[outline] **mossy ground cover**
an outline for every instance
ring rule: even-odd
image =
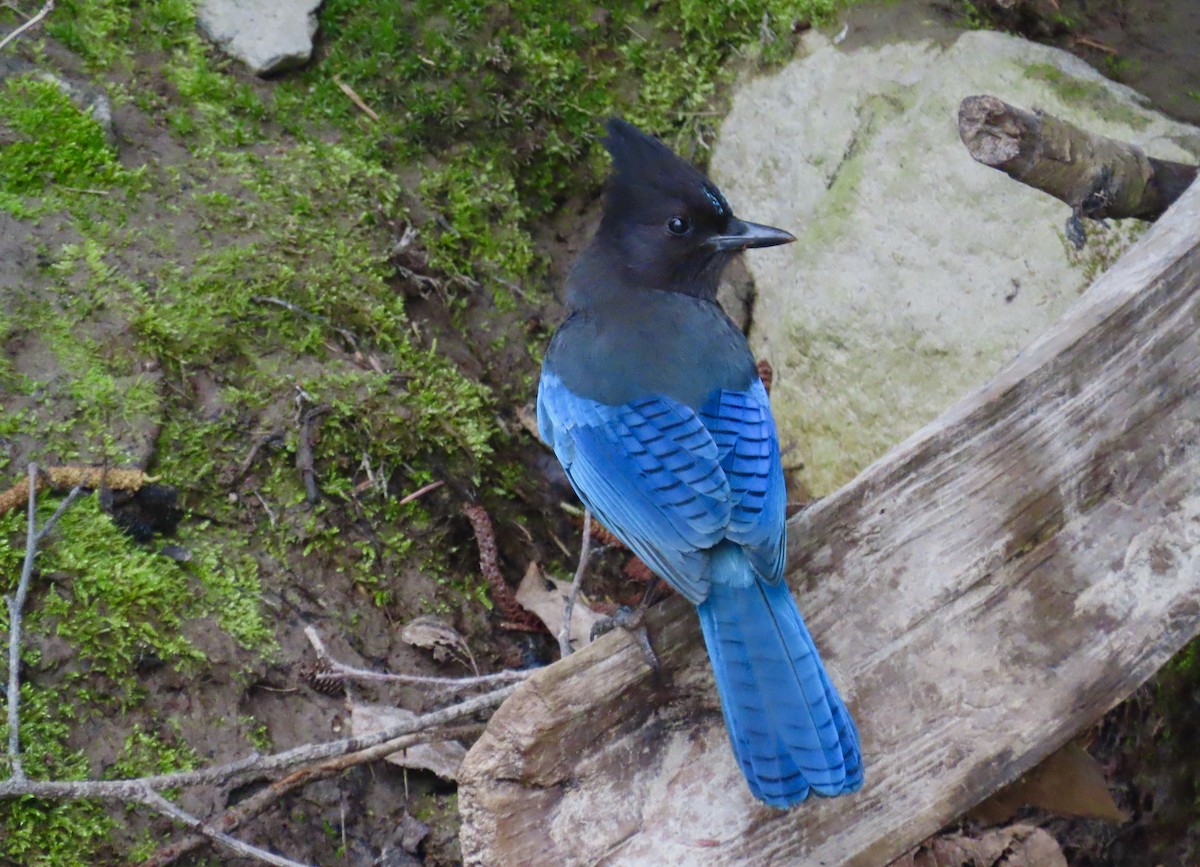
[[[13,46],[23,65],[0,78],[0,252],[0,343],[0,474],[15,481],[27,461],[126,464],[144,461],[179,492],[188,515],[173,542],[188,553],[182,563],[120,534],[94,498],[76,505],[45,545],[28,611],[22,740],[31,772],[48,777],[116,776],[194,766],[197,721],[154,684],[227,681],[244,704],[226,712],[228,758],[271,738],[246,687],[271,676],[298,626],[285,613],[325,619],[365,656],[393,658],[395,624],[430,610],[451,618],[489,664],[518,662],[529,646],[493,635],[471,538],[457,513],[464,499],[481,498],[496,517],[502,549],[520,569],[532,557],[553,563],[566,556],[545,537],[571,528],[545,512],[555,499],[525,464],[531,446],[514,410],[529,397],[546,328],[537,321],[554,300],[545,283],[554,251],[534,242],[532,229],[566,200],[594,195],[604,164],[596,137],[605,116],[622,113],[699,158],[719,114],[721,88],[738,70],[787,57],[800,25],[828,19],[840,3],[827,0],[599,4],[526,0],[505,6],[468,3],[325,3],[316,58],[307,68],[270,83],[251,79],[197,36],[193,3],[63,0],[43,26]],[[115,862],[147,851],[146,825],[92,804],[56,805],[31,800],[0,804],[0,863],[71,865]],[[114,105],[115,140],[47,73],[101,86]],[[23,516],[0,518],[0,557],[6,591],[19,574]],[[307,443],[321,497],[313,505],[295,462]],[[403,506],[398,496],[439,478],[444,490]],[[109,719],[102,738],[81,739],[80,721]],[[351,88],[380,115],[372,121],[346,97]],[[215,657],[218,636],[231,643],[233,662]],[[212,624],[212,643],[187,626]],[[19,20],[0,7],[0,25]]]
[[[23,737],[28,767],[42,777],[126,776],[229,758],[289,737],[325,738],[329,727],[284,725],[304,704],[279,664],[303,621],[327,623],[370,662],[422,661],[396,647],[394,626],[419,613],[438,612],[455,622],[484,664],[515,664],[542,651],[492,632],[472,541],[457,513],[464,498],[481,498],[495,517],[506,568],[515,576],[532,557],[555,566],[568,558],[548,537],[574,538],[529,457],[537,452],[517,423],[515,407],[528,400],[554,304],[547,282],[557,251],[535,231],[565,205],[593,198],[606,163],[595,138],[605,115],[622,113],[700,162],[720,114],[722,89],[736,73],[788,57],[802,25],[829,19],[838,0],[679,0],[657,4],[527,0],[506,4],[326,0],[314,62],[271,83],[252,80],[198,37],[190,0],[61,0],[45,25],[7,50],[28,65],[0,80],[0,475],[13,481],[27,460],[129,463],[154,453],[153,470],[178,489],[189,514],[175,541],[192,559],[178,563],[122,536],[94,500],[77,505],[46,544],[29,609]],[[94,865],[135,859],[155,844],[144,823],[95,805],[25,801],[0,804],[0,864]],[[338,809],[327,802],[290,802],[290,855],[341,864]],[[393,824],[409,785],[382,768],[351,782],[360,823]],[[425,851],[429,864],[454,862],[453,797],[433,787],[409,811],[439,829]],[[43,71],[101,84],[116,106],[116,143]],[[0,518],[0,582],[7,593],[20,569],[22,517]],[[297,464],[303,415],[320,407],[309,442],[322,500],[310,506]],[[226,686],[218,721],[183,711],[192,681]],[[1185,703],[1196,673],[1185,656],[1158,700]],[[1154,740],[1170,756],[1188,735],[1172,721]],[[447,487],[407,506],[398,497],[436,478]],[[379,114],[374,121],[348,100],[349,87]],[[302,830],[332,822],[328,841]],[[0,7],[5,30],[19,20],[10,7]]]

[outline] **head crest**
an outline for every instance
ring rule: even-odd
[[[634,205],[645,197],[662,196],[676,198],[682,196],[688,198],[698,195],[709,201],[718,216],[727,216],[730,212],[728,205],[719,191],[701,172],[677,155],[661,141],[620,118],[612,118],[606,123],[607,135],[602,141],[612,157],[613,171],[609,181],[609,205],[616,210]]]
[[[644,132],[628,122],[618,118],[611,118],[606,125],[608,134],[603,141],[613,160],[613,181],[617,183],[637,184],[658,187],[672,187],[704,183],[705,179],[702,174],[672,151],[659,139]]]

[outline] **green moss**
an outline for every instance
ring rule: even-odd
[[[1026,78],[1047,82],[1064,103],[1087,106],[1109,121],[1127,125],[1135,129],[1142,129],[1150,123],[1148,118],[1120,100],[1100,82],[1083,80],[1068,74],[1052,64],[1040,63],[1027,66],[1025,73]]]
[[[115,151],[107,144],[99,124],[88,114],[79,110],[60,86],[52,80],[28,75],[12,77],[0,82],[0,165],[0,207],[19,216],[27,216],[61,207],[74,196],[51,195],[41,208],[33,207],[28,199],[55,187],[67,187],[66,193],[89,195],[105,194],[115,185],[131,176],[117,162]]]
[[[1125,251],[1149,229],[1149,223],[1129,219],[1109,222],[1086,221],[1087,241],[1082,249],[1078,249],[1066,238],[1065,231],[1059,235],[1064,251],[1070,264],[1081,269],[1080,292],[1089,286],[1121,257]]]
[[[881,125],[903,113],[912,99],[911,88],[895,86],[888,92],[875,94],[863,101],[857,110],[858,123],[850,144],[838,165],[832,168],[827,182],[828,191],[823,203],[821,218],[806,225],[803,233],[798,240],[801,246],[813,250],[815,255],[846,233],[845,224],[854,211],[861,182],[867,169],[864,157]]]
[[[436,258],[458,273],[473,263],[492,263],[513,280],[537,264],[526,237],[528,221],[546,213],[573,191],[596,183],[604,166],[597,140],[600,120],[618,113],[689,146],[710,129],[704,118],[718,88],[731,74],[729,63],[734,54],[771,63],[787,57],[794,46],[793,20],[825,22],[844,4],[835,0],[752,0],[693,2],[595,4],[584,0],[529,0],[493,7],[462,0],[421,0],[408,4],[330,0],[319,13],[327,51],[320,61],[277,88],[276,104],[289,128],[300,130],[316,116],[345,130],[358,150],[387,165],[432,159],[438,163],[421,189],[427,206],[442,219],[427,226]],[[380,117],[369,121],[340,89],[348,84]]]
[[[114,827],[113,820],[101,805],[84,801],[54,802],[25,797],[0,801],[0,861],[32,867],[90,867],[96,863],[92,854],[102,846]],[[35,779],[83,780],[89,777],[88,761],[84,753],[67,747],[71,723],[69,713],[64,713],[62,696],[38,689],[22,683],[21,704],[21,746],[25,771]],[[7,739],[7,726],[0,721],[0,738]]]
[[[95,496],[74,505],[63,517],[56,531],[57,540],[39,552],[39,569],[58,578],[39,594],[39,604],[27,616],[31,635],[46,629],[71,643],[83,667],[70,678],[84,684],[95,695],[122,702],[137,693],[136,667],[147,655],[154,656],[181,670],[195,669],[204,658],[183,635],[180,629],[186,620],[213,615],[242,645],[264,651],[271,641],[259,612],[257,574],[252,560],[217,553],[201,539],[195,541],[192,561],[179,564],[134,544],[101,510]],[[20,539],[24,515],[14,513],[0,517],[0,533]],[[192,547],[193,541],[185,533],[179,541]],[[5,546],[15,559],[15,544]]]
[[[431,265],[454,274],[478,275],[480,267],[510,280],[520,279],[528,275],[536,259],[527,230],[527,215],[517,194],[515,182],[510,172],[499,167],[494,160],[469,153],[440,169],[428,173],[421,183],[420,191],[428,206],[436,209],[452,230],[436,233],[428,244]]]
[[[106,771],[104,776],[109,779],[135,779],[139,777],[193,770],[201,764],[196,752],[169,727],[159,732],[145,730],[137,725],[126,737],[118,758]]]
[[[122,57],[127,50],[131,3],[118,0],[64,0],[56,5],[55,14],[49,17],[45,25],[48,32],[82,57],[94,68],[108,65]]]
[[[268,653],[273,639],[260,611],[257,569],[251,559],[229,554],[231,547],[183,535],[178,540],[194,553],[190,563],[178,563],[137,546],[102,513],[94,496],[73,505],[39,553],[38,574],[25,620],[27,640],[23,661],[40,675],[22,684],[22,751],[27,772],[41,779],[85,779],[89,769],[85,755],[67,747],[72,727],[79,718],[94,715],[111,717],[114,708],[127,707],[143,697],[137,671],[148,660],[158,660],[178,670],[195,672],[204,664],[204,656],[183,634],[186,621],[211,616],[244,647]],[[23,864],[68,865],[97,863],[96,853],[109,834],[112,821],[101,808],[83,803],[48,804],[31,798],[0,802],[0,854]],[[123,752],[106,776],[121,777],[195,767],[195,752],[171,730],[152,732],[134,730],[127,738]],[[0,575],[9,593],[23,555],[23,509],[0,517]],[[48,634],[74,648],[68,667],[44,672],[34,648]],[[55,504],[44,500],[39,513],[43,521]],[[0,612],[0,631],[7,632],[7,611]]]
[[[517,314],[545,264],[531,238],[531,225],[570,197],[592,193],[607,165],[596,138],[604,116],[621,113],[702,159],[722,86],[740,66],[774,62],[792,52],[792,19],[825,20],[840,4],[832,0],[629,3],[529,0],[508,4],[328,0],[321,11],[320,55],[304,71],[268,85],[247,78],[197,35],[193,4],[184,0],[61,0],[41,31],[63,42],[107,81],[112,100],[134,104],[180,145],[166,165],[121,166],[97,125],[54,85],[29,75],[0,85],[0,208],[62,219],[43,244],[31,284],[5,289],[0,338],[40,362],[20,369],[0,358],[0,382],[12,398],[0,416],[0,436],[32,443],[36,458],[122,463],[141,455],[148,431],[157,430],[157,471],[204,520],[184,522],[178,543],[192,554],[185,564],[152,554],[122,536],[91,499],[72,508],[38,560],[42,576],[27,617],[31,647],[48,634],[70,644],[78,664],[43,672],[29,649],[23,734],[27,764],[48,776],[79,779],[88,773],[86,757],[66,748],[73,721],[138,702],[137,664],[154,659],[202,677],[207,661],[185,637],[188,621],[208,617],[252,654],[271,654],[271,627],[261,614],[262,563],[347,577],[380,606],[393,605],[396,576],[418,566],[441,588],[428,606],[474,618],[488,606],[484,582],[456,565],[475,556],[420,501],[400,506],[395,495],[440,477],[503,501],[528,482],[524,468],[496,457],[513,443],[498,421],[502,408],[531,389],[528,371],[490,388],[463,370],[409,320],[390,259],[398,230],[413,223],[445,285],[469,288],[451,301],[463,310],[481,285],[498,313]],[[0,857],[24,864],[96,864],[113,820],[94,805],[0,802]],[[136,730],[109,775],[188,766],[196,757],[170,730]],[[300,414],[317,404],[329,408],[310,427],[320,504],[310,508],[297,465]],[[0,517],[0,584],[20,571],[21,517]],[[481,356],[528,345],[531,371],[546,335],[512,331],[499,319]],[[435,811],[447,817],[445,851],[453,853],[455,801],[440,799]],[[352,87],[379,114],[372,121],[349,101],[341,85]],[[32,32],[17,47],[44,60]]]

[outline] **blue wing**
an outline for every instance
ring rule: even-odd
[[[719,459],[728,481],[733,499],[730,523],[726,538],[743,546],[756,572],[772,584],[783,579],[786,550],[786,491],[783,477],[777,436],[766,389],[757,379],[748,391],[721,390],[714,393],[700,410],[700,417],[718,447]]]
[[[580,497],[597,518],[685,597],[697,604],[707,596],[710,580],[708,550],[726,536],[732,506],[729,488],[714,440],[696,413],[688,407],[663,397],[651,397],[613,406],[575,395],[553,374],[543,370],[538,397],[539,432],[555,452]]]
[[[641,558],[694,604],[705,600],[709,590],[711,549],[724,538],[742,545],[756,573],[772,584],[782,579],[785,553],[785,494],[776,435],[766,392],[757,380],[748,391],[715,391],[698,414],[685,405],[659,395],[613,406],[573,394],[554,374],[543,370],[538,397],[538,423],[542,437],[553,448],[578,494],[591,511]]]

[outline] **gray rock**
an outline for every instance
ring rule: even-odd
[[[57,85],[72,101],[80,110],[92,117],[100,127],[106,141],[110,147],[116,147],[117,141],[111,102],[105,91],[100,87],[90,83],[75,81],[69,81],[51,73],[43,72],[39,76]]]
[[[231,56],[243,62],[257,75],[276,73],[302,65],[310,59],[313,47],[312,41],[317,29],[316,12],[322,0],[201,0],[197,8],[197,22],[203,33]]]
[[[772,398],[782,439],[805,464],[800,481],[814,494],[828,493],[991,375],[1050,324],[1145,227],[1133,220],[1092,231],[1081,255],[1069,248],[1062,233],[1068,207],[973,161],[958,138],[956,118],[959,101],[969,95],[988,93],[1025,108],[1037,107],[1095,132],[1138,144],[1155,156],[1193,163],[1200,152],[1200,132],[1148,110],[1137,93],[1107,80],[1070,54],[997,33],[971,31],[941,44],[925,39],[842,50],[816,32],[805,37],[804,56],[773,75],[751,81],[737,92],[711,159],[711,174],[742,214],[795,232],[798,243],[746,256],[757,290],[750,340],[757,356],[771,361],[775,374]]]
[[[741,257],[733,261],[722,276],[718,289],[717,300],[736,325],[744,331],[748,331],[751,325],[756,292],[753,279]]]
[[[65,94],[69,97],[79,110],[90,115],[100,126],[106,141],[110,146],[115,147],[117,142],[113,118],[112,105],[107,93],[102,87],[87,81],[75,79],[68,79],[45,70],[16,56],[0,56],[0,82],[8,77],[32,74],[43,80],[53,83]]]

